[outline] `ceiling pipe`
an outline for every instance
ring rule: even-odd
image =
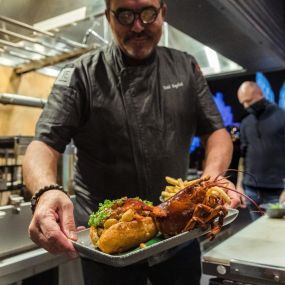
[[[45,105],[47,101],[48,100],[44,99],[32,97],[20,95],[7,93],[0,93],[0,103],[4,104],[8,104],[24,106],[30,107],[43,108],[44,108]]]
[[[22,46],[18,44],[10,42],[11,41],[8,41],[0,39],[0,44],[6,46],[12,47],[18,49],[19,49],[32,53],[40,55],[44,57],[46,57],[50,55],[45,53],[44,53],[34,50],[31,48],[26,46]]]
[[[27,36],[22,35],[14,32],[3,29],[0,28],[0,34],[4,34],[9,36],[23,40],[34,44],[38,44],[44,47],[55,50],[61,52],[63,52],[70,51],[62,48],[59,48],[51,44],[46,43],[41,40],[32,38]]]
[[[94,36],[94,37],[99,39],[100,40],[105,44],[108,44],[108,41],[102,37],[96,32],[93,29],[89,28],[85,34],[85,35],[82,41],[83,44],[86,44],[88,39],[90,35]]]
[[[66,38],[62,36],[58,36],[50,32],[45,31],[35,28],[35,27],[19,21],[0,15],[0,21],[6,22],[25,29],[29,30],[33,32],[47,36],[51,38],[55,38],[73,47],[87,48],[87,46],[85,45]]]

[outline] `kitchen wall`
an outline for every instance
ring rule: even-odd
[[[0,66],[0,92],[3,93],[15,93],[17,90],[19,80],[15,75],[14,77],[13,69],[9,67]],[[8,105],[4,105],[0,104],[0,136],[4,136],[4,131],[7,127],[7,123],[9,122],[9,117],[11,113],[13,107]]]
[[[0,93],[11,93],[46,99],[49,94],[55,78],[41,74],[37,72],[30,72],[19,76],[15,75],[12,68],[0,66]],[[20,135],[27,136],[34,136],[35,125],[41,113],[42,109],[36,108],[12,105],[4,105],[0,103],[0,136],[16,136]]]

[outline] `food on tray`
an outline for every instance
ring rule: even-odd
[[[91,215],[89,220],[90,230],[90,237],[94,245],[104,252],[111,254],[123,252],[135,247],[145,248],[145,242],[151,239],[157,234],[158,230],[165,236],[171,236],[190,231],[195,228],[207,229],[209,225],[212,226],[207,236],[212,239],[219,233],[223,225],[223,221],[228,212],[225,206],[226,203],[230,204],[231,200],[222,188],[227,188],[227,181],[222,178],[212,180],[208,175],[199,179],[188,181],[167,177],[166,180],[174,186],[178,186],[182,188],[174,195],[161,204],[154,206],[148,201],[143,201],[138,198],[129,198],[125,197],[114,201],[107,200],[102,204],[99,205],[99,210]]]
[[[165,190],[161,192],[161,197],[163,201],[165,201],[172,197],[180,191],[185,188],[196,184],[200,182],[201,180],[202,179],[188,180],[184,180],[184,182],[181,178],[175,179],[171,177],[165,176],[166,181],[171,185],[167,185],[165,188]],[[222,189],[218,187],[216,187],[216,191],[220,192],[220,193],[224,198],[226,202],[230,202],[230,199]],[[209,177],[208,177],[209,179],[211,178]]]
[[[195,184],[199,179],[193,180],[185,180],[183,181],[180,177],[179,179],[175,179],[171,177],[166,176],[165,178],[168,184],[171,184],[166,186],[164,191],[161,192],[161,199],[162,201],[166,201],[167,200],[173,196],[178,192],[183,189],[187,187]]]
[[[209,176],[207,176],[191,181],[187,181],[183,183],[184,185],[188,183],[189,184],[174,195],[158,206],[166,214],[155,218],[157,227],[161,233],[169,235],[175,235],[199,227],[205,230],[210,225],[211,229],[208,235],[210,239],[213,239],[220,230],[223,224],[223,219],[227,214],[227,210],[225,207],[225,203],[230,204],[230,197],[224,192],[222,188],[227,186],[228,182],[221,178],[211,180]],[[182,181],[167,177],[166,180],[176,186],[181,185]]]
[[[94,245],[104,252],[111,254],[123,252],[135,247],[136,247],[154,237],[157,233],[157,228],[151,214],[154,208],[150,202],[142,200],[138,198],[129,198],[126,197],[112,201],[106,199],[104,203],[100,204],[97,212],[92,214],[89,219],[90,231],[90,237]]]

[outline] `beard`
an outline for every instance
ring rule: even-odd
[[[132,32],[126,35],[123,41],[124,45],[124,51],[125,51],[127,55],[135,59],[144,59],[150,56],[152,53],[156,45],[154,42],[153,37],[143,30],[142,32],[138,33]]]

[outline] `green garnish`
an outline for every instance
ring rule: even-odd
[[[99,226],[102,221],[108,218],[111,214],[113,205],[118,204],[123,202],[126,198],[120,198],[122,199],[112,200],[114,201],[109,200],[105,200],[103,203],[99,203],[99,207],[97,212],[94,212],[90,215],[88,223],[89,226],[95,226],[95,227]]]
[[[96,227],[100,225],[102,221],[107,220],[105,219],[109,218],[112,213],[112,207],[117,204],[118,205],[119,205],[123,204],[126,200],[128,198],[124,197],[122,198],[111,201],[112,200],[106,200],[102,203],[99,203],[99,207],[97,212],[94,212],[90,215],[88,223],[89,226],[94,226]],[[147,205],[150,206],[154,205],[152,203],[152,202],[145,200],[140,199],[139,197],[135,197],[134,199],[141,201]]]

